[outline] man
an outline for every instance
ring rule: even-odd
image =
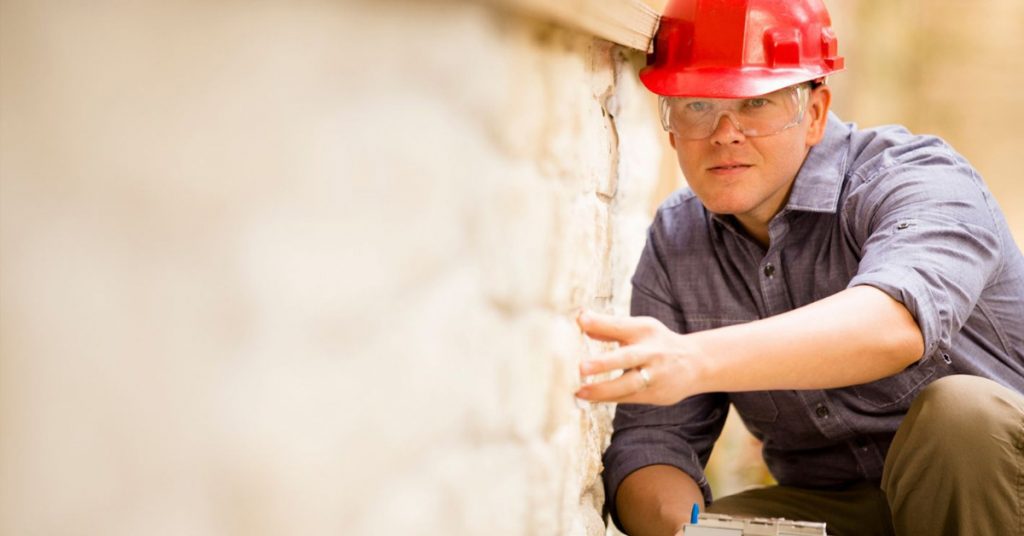
[[[860,131],[829,113],[831,93],[823,78],[843,68],[828,15],[820,0],[671,0],[662,19],[651,64],[640,73],[645,86],[662,96],[662,119],[689,185],[660,207],[632,282],[631,319],[584,313],[578,322],[590,337],[621,343],[617,349],[581,364],[582,377],[623,369],[615,379],[587,382],[576,394],[584,400],[619,403],[604,472],[608,505],[614,521],[630,535],[671,535],[687,518],[694,502],[713,512],[827,522],[831,535],[1021,534],[1024,527],[1024,261],[991,194],[967,162],[939,139],[915,136],[896,126]],[[766,463],[780,485],[713,500],[703,470],[731,403],[763,446]]]

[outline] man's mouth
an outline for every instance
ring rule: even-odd
[[[728,163],[708,168],[710,172],[721,173],[725,173],[741,171],[746,169],[752,167],[752,166],[748,164],[736,163]]]

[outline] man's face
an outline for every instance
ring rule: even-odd
[[[679,163],[691,188],[709,211],[720,214],[733,214],[750,231],[752,227],[766,229],[768,223],[784,206],[794,180],[811,146],[817,144],[823,138],[831,92],[827,86],[821,86],[810,92],[806,110],[801,121],[795,125],[773,134],[761,136],[745,136],[728,117],[722,116],[708,137],[701,139],[685,139],[670,132],[670,141],[677,153]]]

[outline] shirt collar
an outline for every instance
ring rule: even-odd
[[[851,127],[840,120],[838,116],[829,111],[824,138],[819,143],[811,148],[794,182],[784,211],[836,212],[847,165]]]

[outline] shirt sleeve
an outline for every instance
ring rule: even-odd
[[[613,434],[609,448],[605,452],[603,477],[606,489],[607,507],[615,524],[622,528],[615,505],[617,490],[623,480],[634,471],[650,465],[667,465],[674,466],[692,477],[702,490],[706,502],[710,503],[712,499],[711,491],[703,470],[708,460],[714,443],[722,429],[728,409],[728,398],[720,392],[691,397],[671,406],[660,406],[637,404],[618,404],[613,423]],[[682,332],[681,314],[669,291],[667,275],[657,255],[652,225],[652,231],[634,276],[630,315],[655,317],[675,332]]]
[[[861,245],[861,257],[857,273],[847,286],[868,285],[880,289],[905,306],[915,319],[923,335],[925,346],[924,358],[941,349],[949,349],[953,338],[963,327],[988,283],[997,275],[1000,268],[1002,246],[988,191],[970,166],[958,158],[933,155],[923,161],[889,167],[867,181],[850,196],[857,200],[846,207],[853,212],[848,215],[855,241]]]

